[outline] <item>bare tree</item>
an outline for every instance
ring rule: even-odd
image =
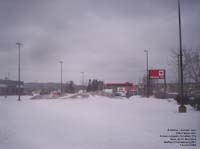
[[[186,50],[182,51],[185,53],[183,53],[184,57],[184,74],[186,78],[188,81],[192,81],[196,83],[200,83],[200,49],[195,49],[197,50]]]
[[[195,49],[197,50],[191,49],[183,49],[183,65],[184,81],[187,82],[191,82],[200,83],[200,49]],[[179,56],[178,52],[173,50],[172,53],[173,63],[177,64],[176,65],[176,68],[178,71],[179,74],[179,67],[177,67],[179,64]]]

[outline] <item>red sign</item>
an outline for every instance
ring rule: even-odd
[[[165,70],[163,69],[155,69],[153,70],[149,70],[149,78],[152,79],[165,79]]]

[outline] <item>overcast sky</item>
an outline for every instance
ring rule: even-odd
[[[171,50],[178,49],[179,45],[178,40],[178,25],[177,0],[0,0],[0,78],[3,78],[9,74],[11,79],[17,80],[18,69],[17,65],[18,51],[16,42],[24,43],[21,49],[21,78],[26,82],[60,82],[60,65],[59,61],[63,60],[63,78],[64,82],[73,80],[77,83],[81,83],[81,72],[85,72],[85,79],[94,78],[102,80],[106,82],[124,82],[129,81],[135,83],[145,74],[146,68],[146,56],[144,52],[146,48],[149,52],[149,67],[157,69],[161,68],[167,70],[167,80],[170,81],[176,80],[177,74],[172,65]],[[186,48],[200,48],[200,0],[181,0],[183,45]]]

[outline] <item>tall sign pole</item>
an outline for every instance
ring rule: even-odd
[[[163,98],[167,98],[167,89],[166,76],[166,70],[164,70],[164,95],[165,97]]]
[[[16,43],[16,44],[18,47],[18,101],[22,100],[21,99],[20,96],[21,98],[21,88],[20,81],[21,83],[20,76],[20,50],[22,43],[18,43],[20,42]]]
[[[178,0],[178,12],[179,28],[179,40],[180,56],[180,102],[181,104],[179,108],[179,112],[184,113],[182,112],[186,112],[186,107],[184,106],[183,95],[183,67],[182,56],[183,58],[182,49],[182,39],[181,24],[181,15],[180,4],[180,0]]]
[[[148,66],[148,50],[144,50],[144,51],[146,54],[146,96],[149,97],[149,79]]]
[[[152,79],[163,79],[164,81],[164,98],[166,98],[167,92],[166,76],[166,70],[164,69],[150,69],[149,72],[149,80]]]

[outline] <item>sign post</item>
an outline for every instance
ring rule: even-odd
[[[166,70],[164,69],[151,69],[153,70],[149,70],[149,79],[164,79],[164,89],[165,99],[166,97],[166,86],[167,88],[166,81]]]

